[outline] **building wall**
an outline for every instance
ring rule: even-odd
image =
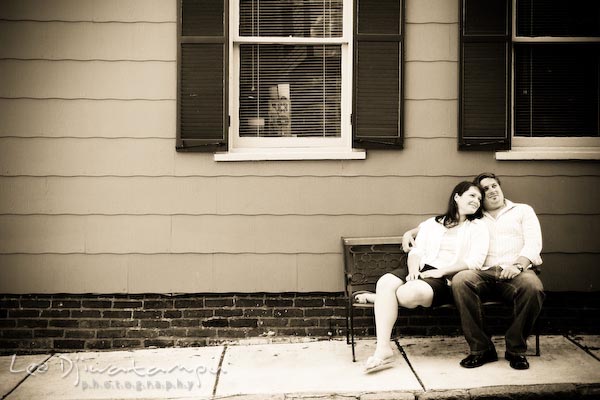
[[[211,154],[176,153],[176,0],[53,0],[51,6],[41,0],[11,0],[0,3],[0,293],[122,293],[337,292],[343,290],[341,236],[396,235],[444,209],[449,191],[457,183],[487,169],[502,176],[505,194],[513,201],[530,203],[539,214],[544,236],[544,284],[551,291],[595,291],[600,287],[600,170],[598,162],[556,161],[495,161],[493,152],[457,152],[458,0],[406,0],[405,149],[401,151],[368,151],[367,161],[308,161],[216,163]]]

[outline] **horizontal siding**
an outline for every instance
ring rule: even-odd
[[[270,215],[248,216],[241,215],[221,216],[56,216],[6,216],[0,216],[0,253],[106,253],[125,254],[136,253],[149,254],[172,253],[241,253],[282,254],[305,253],[340,253],[340,236],[351,236],[398,235],[415,226],[423,220],[423,216],[404,215],[398,216],[373,215],[369,216],[276,216]],[[571,253],[583,252],[598,253],[598,238],[600,234],[600,215],[540,215],[544,239],[544,251]]]
[[[401,151],[370,150],[367,160],[353,161],[279,161],[224,163],[214,162],[212,154],[174,153],[175,137],[171,139],[87,139],[65,138],[60,139],[38,138],[0,138],[0,169],[4,176],[19,176],[23,175],[40,176],[138,176],[254,176],[439,176],[456,176],[463,177],[474,176],[481,171],[492,170],[501,176],[578,176],[585,175],[600,176],[600,169],[596,162],[560,161],[541,161],[532,163],[528,161],[503,162],[495,161],[493,152],[457,152],[456,138],[410,138],[405,141],[405,149]],[[35,158],[35,163],[27,162]]]
[[[278,255],[266,254],[184,254],[140,255],[87,255],[75,254],[67,255],[46,254],[42,255],[0,255],[0,293],[123,293],[187,293],[247,291],[276,292],[343,291],[342,254],[327,254],[323,255],[301,254]]]
[[[433,61],[437,62],[442,61],[458,61],[458,23],[450,24],[418,24],[406,23],[406,41],[413,44],[416,40],[430,44],[426,46],[406,46],[405,60],[408,62],[413,61]]]
[[[292,292],[329,291],[343,291],[342,256],[338,254],[314,255],[310,254],[274,255],[201,254],[137,255],[51,255],[0,255],[0,292],[6,293],[185,293],[247,291],[266,292],[288,291]],[[554,253],[545,255],[541,278],[547,291],[600,291],[600,277],[597,272],[600,255],[587,253],[569,254]],[[250,267],[253,273],[247,273]]]
[[[114,62],[106,61],[90,61],[8,60],[0,60],[0,98],[47,98],[70,99],[140,99],[155,100],[176,99],[176,61],[147,61],[143,62],[123,61]]]
[[[409,100],[420,99],[429,99],[456,100],[458,97],[458,87],[456,83],[456,78],[458,74],[458,66],[457,62],[445,61],[430,62],[418,61],[407,61],[405,64],[405,74],[411,78],[404,80],[405,90],[404,97]]]
[[[176,127],[174,122],[176,117],[176,100],[151,101],[145,100],[70,100],[52,99],[48,100],[32,99],[0,99],[0,137],[42,137],[55,138],[62,137],[87,138],[91,137],[104,138],[118,138],[122,137],[135,138],[166,138],[171,139],[175,137]]]
[[[127,60],[143,61],[148,60],[176,61],[176,47],[172,44],[176,37],[176,23],[138,23],[132,24],[83,22],[75,23],[65,22],[45,23],[26,21],[0,21],[0,58],[59,60]]]
[[[343,289],[341,236],[397,235],[443,209],[448,191],[457,182],[489,169],[505,178],[503,185],[507,198],[531,204],[540,215],[544,236],[544,282],[548,290],[598,290],[600,191],[598,162],[497,162],[492,152],[457,152],[458,0],[406,0],[405,149],[401,151],[369,151],[367,160],[215,163],[212,154],[175,153],[176,107],[176,1],[155,0],[53,0],[51,7],[41,0],[7,0],[0,7],[0,292],[27,293],[200,292],[339,291]]]
[[[458,23],[459,18],[458,11],[459,10],[457,1],[441,0],[406,0],[406,23]]]
[[[458,181],[472,177],[388,177],[200,177],[105,177],[101,178],[85,177],[0,177],[0,213],[4,214],[143,215],[322,215],[429,215],[443,212],[447,203],[447,196]],[[600,215],[600,190],[588,190],[600,186],[600,176],[576,177],[541,177],[534,179],[527,177],[508,177],[503,186],[510,199],[532,205],[538,214],[566,215],[571,214]],[[543,194],[548,192],[548,188],[552,188],[552,201],[548,201]],[[589,193],[574,201],[572,193]]]
[[[430,139],[443,137],[455,140],[458,132],[457,123],[458,101],[454,100],[441,101],[437,100],[404,100],[405,126],[405,138],[425,138]]]
[[[146,21],[151,22],[176,22],[176,11],[175,2],[162,0],[53,0],[50,5],[46,0],[3,0],[0,12],[2,18],[10,20],[61,21],[71,21],[75,22],[84,21],[105,22],[109,21],[132,22]]]
[[[596,253],[587,253],[567,254],[561,253],[547,254],[543,255],[544,262],[541,268],[540,278],[544,285],[545,290],[550,291],[600,291],[600,274],[597,269],[600,264],[600,254]]]

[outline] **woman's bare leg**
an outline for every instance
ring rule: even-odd
[[[412,280],[401,286],[396,291],[396,295],[398,303],[401,307],[412,309],[418,306],[426,307],[430,307],[432,303],[434,294],[431,286],[422,280]]]
[[[376,348],[373,356],[380,359],[385,359],[393,354],[393,350],[390,344],[391,334],[398,315],[398,301],[396,296],[396,292],[404,283],[401,279],[392,274],[385,274],[378,280],[376,288],[376,295],[374,307],[376,328],[377,343]]]

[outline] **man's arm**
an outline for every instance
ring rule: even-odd
[[[533,209],[527,205],[523,205],[524,208],[522,222],[524,245],[519,255],[519,258],[515,262],[523,263],[522,264],[525,269],[529,264],[540,265],[542,262],[540,255],[542,248],[542,235],[539,221]]]
[[[408,231],[403,234],[402,243],[402,245],[403,251],[407,253],[410,252],[411,248],[415,246],[415,239],[420,229],[420,225]]]
[[[522,226],[523,232],[524,246],[516,260],[514,260],[512,265],[508,266],[504,266],[500,276],[501,279],[511,279],[518,275],[521,271],[527,270],[532,265],[540,265],[542,262],[540,254],[542,249],[542,238],[541,229],[538,218],[533,209],[527,205],[522,205],[523,209]]]

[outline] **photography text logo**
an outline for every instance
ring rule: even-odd
[[[11,360],[10,373],[25,373],[31,376],[37,376],[45,374],[50,370],[51,366],[59,368],[63,379],[72,376],[74,386],[80,387],[84,390],[124,390],[134,390],[138,391],[149,390],[186,390],[191,391],[194,387],[202,388],[202,376],[208,374],[217,375],[219,370],[200,365],[193,368],[177,364],[168,368],[160,367],[146,367],[138,365],[134,359],[129,360],[129,364],[125,366],[109,364],[100,366],[91,364],[97,361],[93,358],[84,358],[77,355],[73,357],[63,354],[54,356],[54,363],[49,365],[48,360],[41,364],[31,363],[23,367],[18,367],[17,356],[13,355]],[[176,378],[171,376],[177,374]]]

